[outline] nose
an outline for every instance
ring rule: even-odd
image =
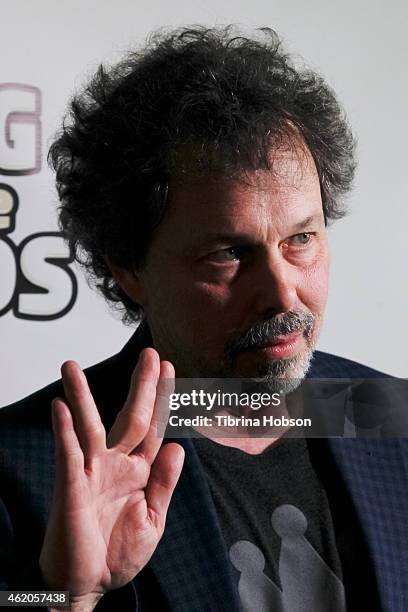
[[[276,257],[263,258],[253,271],[252,284],[252,293],[254,297],[254,308],[257,315],[261,318],[266,318],[296,309],[297,301],[298,303],[296,272],[295,268],[283,258],[278,256]]]

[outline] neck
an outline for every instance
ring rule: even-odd
[[[273,411],[269,408],[256,411],[251,410],[247,411],[243,410],[239,415],[230,413],[226,410],[219,410],[213,418],[212,426],[198,426],[194,428],[202,435],[219,444],[236,448],[253,455],[262,453],[268,448],[277,443],[288,430],[289,426],[271,426],[264,423],[264,417],[269,417],[273,416]],[[279,409],[279,415],[275,412],[275,416],[289,416],[285,399],[284,397]]]
[[[248,454],[255,455],[261,454],[261,453],[278,442],[282,436],[275,438],[223,438],[206,436],[210,439],[215,442],[222,445],[236,448],[243,451]]]

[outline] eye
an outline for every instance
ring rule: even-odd
[[[221,249],[209,254],[207,258],[209,261],[217,263],[228,263],[232,262],[237,261],[241,258],[242,253],[240,252],[243,250],[236,247],[228,247],[230,248]]]
[[[312,233],[305,232],[292,236],[290,239],[291,243],[295,245],[296,246],[304,246],[308,244],[311,240],[313,235]]]

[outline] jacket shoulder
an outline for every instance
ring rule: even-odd
[[[121,351],[115,355],[84,370],[91,391],[104,423],[106,427],[110,428],[118,411],[122,407],[128,392],[131,374],[136,364],[140,351],[152,342],[150,332],[145,324],[141,324]],[[0,409],[0,428],[11,426],[15,429],[44,426],[49,427],[51,422],[51,412],[50,408],[52,399],[56,397],[64,397],[64,392],[61,380],[58,380],[21,400]]]
[[[50,409],[52,400],[56,397],[64,397],[64,391],[61,379],[57,380],[43,388],[18,401],[8,405],[0,409],[0,427],[7,426],[17,427],[21,426],[25,428],[43,426],[49,426],[51,421],[51,413]],[[117,376],[116,372],[117,366],[117,355],[107,359],[84,370],[89,386],[97,404],[99,399],[103,398],[102,405],[104,405],[108,396],[108,391],[110,387],[117,387]]]
[[[315,351],[308,375],[308,378],[388,378],[390,375],[357,362],[343,357],[320,351]]]

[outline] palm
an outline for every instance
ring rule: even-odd
[[[80,538],[81,548],[87,555],[86,562],[82,555],[82,563],[92,570],[94,582],[100,582],[103,591],[118,587],[130,581],[146,563],[155,549],[161,534],[161,524],[153,511],[149,510],[144,490],[150,468],[143,459],[136,456],[126,456],[107,450],[107,456],[97,460],[92,475],[83,474],[77,493],[73,494],[81,501],[80,506],[75,508],[70,518]],[[94,584],[88,584],[80,590],[87,591]],[[82,566],[79,573],[83,573]]]
[[[177,444],[166,444],[159,451],[161,440],[157,433],[157,420],[164,398],[156,392],[157,380],[173,376],[172,366],[164,361],[160,366],[157,353],[148,348],[136,368],[128,398],[106,441],[105,433],[83,375],[75,364],[67,363],[63,372],[64,385],[70,408],[60,400],[55,400],[53,413],[57,452],[57,474],[53,505],[40,562],[48,586],[69,590],[72,598],[80,600],[92,594],[97,595],[126,584],[145,566],[154,551],[163,532],[167,507],[182,467],[182,451]]]

